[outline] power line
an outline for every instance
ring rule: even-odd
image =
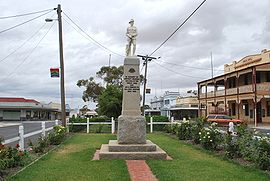
[[[0,31],[0,34],[15,28],[27,23],[32,21],[49,13],[54,10],[52,9],[51,11],[47,12],[35,17],[24,22],[23,22],[11,27],[4,30]]]
[[[172,34],[155,49],[150,55],[150,56],[154,54],[157,50],[163,46],[175,33],[188,21],[193,15],[206,1],[207,0],[203,0],[203,1],[189,16],[184,20],[185,21],[181,23]]]
[[[16,49],[3,58],[1,59],[0,60],[1,63],[3,61],[15,53],[21,48],[28,42],[36,35],[38,34],[38,32],[48,23],[45,23],[33,34],[25,41]],[[52,17],[55,15],[53,14],[51,17]]]
[[[54,25],[56,23],[54,22],[49,28],[43,36],[38,42],[35,46],[36,47],[32,48],[28,55],[24,58],[22,62],[15,67],[15,68],[6,78],[10,77],[23,63],[27,60],[36,49],[39,45],[49,32]]]
[[[96,40],[92,37],[86,32],[77,24],[64,12],[63,13],[76,27],[87,36],[88,38],[87,37],[88,41],[89,39],[88,40],[89,37],[90,38],[92,42],[97,43],[95,44],[102,48],[112,53],[121,57],[126,57],[113,51],[103,45]],[[73,25],[72,27],[74,28]]]
[[[154,60],[152,61],[161,67],[167,70],[168,71],[172,72],[179,75],[192,78],[198,79],[199,78],[201,79],[201,77],[198,77],[188,75],[177,72],[173,70],[167,68],[158,63],[156,60]]]
[[[55,10],[53,9],[48,9],[44,10],[38,11],[27,13],[15,15],[7,16],[0,17],[0,19],[6,19],[19,17],[24,16],[33,15],[31,14],[36,14],[49,11],[51,10]]]
[[[161,61],[164,63],[176,66],[179,66],[189,68],[201,70],[213,70],[210,68],[204,68],[189,66],[181,64],[177,64],[164,61]],[[220,71],[222,70],[214,69],[216,71]]]

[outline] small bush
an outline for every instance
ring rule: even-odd
[[[37,153],[44,153],[46,149],[49,145],[50,141],[49,141],[48,137],[42,138],[43,137],[39,137],[38,140],[37,146],[36,144],[33,148],[33,151]]]
[[[85,131],[86,129],[86,125],[73,125],[71,124],[69,127],[69,131],[72,132],[78,132]],[[100,116],[102,117],[94,117],[89,119],[89,122],[106,122],[110,120],[111,119],[105,116]],[[87,118],[81,118],[77,117],[79,118],[72,117],[70,120],[70,123],[86,123],[87,122]]]
[[[178,124],[169,124],[164,126],[164,131],[168,133],[175,134],[179,133],[178,132],[179,126]]]
[[[261,136],[260,138],[256,139],[257,141],[258,142],[256,151],[254,155],[255,155],[255,159],[254,159],[256,164],[260,169],[267,170],[267,169],[270,170],[270,138],[266,136]]]
[[[217,128],[216,123],[212,123],[209,127],[210,128],[203,128],[199,134],[200,136],[200,140],[199,140],[203,147],[210,150],[216,150],[219,144],[221,143],[222,139],[221,134]]]
[[[197,119],[193,122],[193,123],[191,127],[191,132],[192,138],[194,142],[194,143],[199,144],[200,142],[200,137],[199,132],[201,132],[202,128],[203,128],[205,123],[206,123],[206,119],[204,118],[199,118]]]
[[[153,122],[169,122],[169,121],[168,117],[164,116],[152,116],[153,118]],[[160,125],[156,124],[158,125],[153,125],[153,130],[156,131],[163,131],[165,129],[165,125]],[[146,116],[146,122],[149,123],[150,123],[150,118],[151,118],[150,116]],[[149,125],[147,128],[149,129]]]
[[[179,124],[178,129],[178,138],[181,140],[190,140],[192,137],[191,131],[192,123],[191,125],[190,121],[186,120],[188,121],[183,121]]]
[[[51,133],[49,133],[48,137],[50,144],[54,145],[58,145],[64,140],[67,129],[65,127],[57,125],[58,126],[54,126],[54,131]]]
[[[238,138],[234,138],[230,133],[227,133],[225,137],[225,142],[224,147],[225,145],[224,149],[225,147],[225,155],[229,158],[239,157],[240,155],[239,144],[238,146],[236,139]]]

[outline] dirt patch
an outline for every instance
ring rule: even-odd
[[[78,152],[78,146],[74,144],[72,145],[66,145],[58,150],[57,150],[56,154],[59,155],[63,155],[73,153]]]

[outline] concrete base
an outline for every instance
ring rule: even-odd
[[[156,151],[156,145],[149,140],[146,141],[146,144],[119,144],[117,140],[110,140],[108,146],[109,151],[112,152],[149,152]]]
[[[146,124],[145,117],[143,116],[125,116],[121,115],[118,119],[118,130],[117,139],[119,144],[145,144],[146,142]]]
[[[123,160],[146,160],[153,159],[162,160],[166,160],[167,156],[166,152],[164,151],[156,145],[149,140],[147,140],[146,144],[120,144],[115,140],[110,140],[109,144],[103,144],[101,147],[99,154],[99,159],[102,160],[125,159]]]

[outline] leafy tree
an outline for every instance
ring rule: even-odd
[[[85,92],[84,90],[83,93],[82,98],[85,102],[88,101],[93,100],[91,101],[96,102],[98,100],[98,96],[101,95],[101,94],[104,89],[99,83],[96,83],[93,77],[88,78],[90,79],[82,80],[84,79],[80,80],[77,81],[77,85],[78,87],[82,87],[82,86],[86,88]]]
[[[105,83],[106,87],[104,87],[99,83],[97,83],[93,77],[89,77],[91,78],[84,80],[86,79],[78,80],[77,82],[77,86],[80,87],[85,87],[85,89],[83,93],[82,98],[85,102],[88,101],[94,101],[94,102],[98,101],[98,107],[97,112],[101,115],[105,115],[110,117],[112,116],[116,118],[117,117],[121,114],[122,98],[122,84],[123,70],[123,66],[116,67],[114,66],[102,66],[98,72],[96,72],[97,78],[98,78],[102,79]],[[144,76],[140,75],[140,82],[143,82],[143,77]]]
[[[117,118],[120,114],[121,116],[122,104],[122,88],[118,87],[120,86],[112,85],[108,85],[107,87],[102,93],[99,97],[98,101],[99,103],[98,113],[101,115],[105,115],[109,117],[112,117]]]
[[[114,66],[110,67],[108,66],[105,66],[101,67],[100,71],[99,71],[96,73],[97,77],[101,78],[102,79],[109,85],[116,85],[120,87],[122,86],[123,67],[123,66],[116,67]]]

